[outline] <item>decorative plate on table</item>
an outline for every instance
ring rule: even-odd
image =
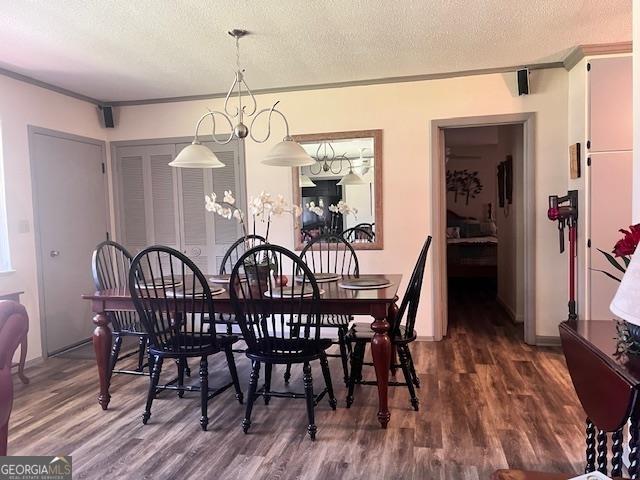
[[[228,284],[230,280],[231,274],[220,274],[218,275],[214,275],[212,276],[208,279],[210,283],[221,284]]]
[[[392,285],[387,278],[370,278],[352,277],[350,278],[343,278],[338,284],[339,287],[346,289],[356,290],[375,289],[379,289],[386,288]]]
[[[157,278],[147,282],[148,283],[141,283],[139,287],[144,287],[148,289],[156,289],[169,288],[178,287],[182,286],[183,282],[179,280],[168,277],[162,278]]]
[[[315,273],[314,275],[317,283],[325,283],[337,281],[341,279],[343,275],[332,273]],[[304,276],[302,275],[297,275],[295,278],[298,283],[303,282]]]
[[[313,297],[313,289],[310,287],[304,289],[304,294],[302,287],[298,286],[293,287],[283,287],[282,290],[278,288],[272,292],[268,291],[264,292],[264,297],[277,298],[289,298],[297,296],[309,297]],[[324,290],[320,289],[319,292],[321,296],[324,292]]]
[[[189,291],[185,293],[183,290],[177,290],[175,293],[175,298],[184,298],[185,296],[190,297],[192,296],[196,298],[203,298],[204,295],[203,292],[198,289],[195,293]],[[215,287],[211,288],[211,292],[212,296],[218,295],[224,293],[225,289],[221,287]],[[174,297],[174,292],[170,290],[166,292],[166,297]]]

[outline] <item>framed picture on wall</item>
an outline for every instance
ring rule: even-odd
[[[580,143],[577,143],[570,145],[569,149],[570,167],[570,178],[575,179],[580,178],[581,174],[580,151]]]

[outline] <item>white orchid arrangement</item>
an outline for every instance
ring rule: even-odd
[[[327,208],[333,213],[338,213],[344,216],[351,214],[357,218],[357,214],[358,212],[357,208],[351,207],[345,202],[342,200],[340,200],[337,205],[331,205]]]
[[[319,217],[323,217],[324,215],[324,203],[322,199],[320,199],[318,204],[317,207],[314,201],[307,202],[305,206],[311,213],[313,213]]]
[[[274,197],[269,193],[262,191],[258,197],[250,197],[248,207],[248,212],[253,221],[253,234],[256,234],[256,222],[266,223],[266,229],[265,240],[268,241],[271,221],[274,216],[279,216],[285,214],[291,214],[295,221],[301,214],[301,208],[297,205],[291,205],[281,193]],[[213,212],[227,219],[236,219],[241,226],[246,241],[248,236],[248,230],[246,220],[247,217],[243,211],[236,206],[236,200],[231,190],[224,191],[222,202],[218,202],[216,193],[205,195],[205,210]]]

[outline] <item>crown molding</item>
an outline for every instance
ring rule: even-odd
[[[342,88],[357,86],[361,86],[424,81],[479,75],[514,72],[519,69],[526,68],[533,70],[556,68],[564,68],[564,62],[549,62],[536,64],[492,68],[428,74],[394,77],[388,77],[350,81],[270,88],[253,90],[254,95],[301,91]],[[131,106],[192,101],[225,98],[228,92],[197,95],[126,101],[119,101],[107,102],[112,106]]]
[[[582,60],[583,58],[593,56],[619,54],[625,54],[632,53],[632,41],[626,42],[609,43],[599,44],[591,44],[581,45],[573,49],[565,59],[563,63],[565,69],[570,70]]]
[[[0,67],[0,75],[1,75],[39,87],[73,98],[97,105],[104,105],[105,103],[93,98],[58,86],[9,70]]]
[[[591,56],[632,53],[632,42],[581,45],[573,49],[567,56],[564,61],[481,69],[395,77],[388,77],[341,82],[325,83],[261,89],[252,92],[257,95],[301,91],[305,91],[398,83],[425,81],[470,76],[513,72],[524,67],[534,70],[557,68],[571,69],[583,58]],[[130,106],[205,100],[221,98],[226,97],[226,92],[174,97],[121,101],[108,101],[100,100],[0,67],[0,74],[5,76],[73,98],[99,106],[107,105],[112,106]]]

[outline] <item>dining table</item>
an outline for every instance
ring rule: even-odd
[[[362,274],[358,277],[386,284],[385,288],[353,289],[342,288],[339,281],[319,284],[321,291],[320,299],[318,303],[319,313],[354,316],[358,315],[372,317],[371,329],[373,333],[371,349],[376,376],[379,402],[377,418],[382,428],[386,428],[390,420],[390,414],[388,406],[388,384],[392,353],[392,345],[389,335],[389,328],[398,311],[397,300],[398,289],[403,275],[395,274]],[[103,410],[107,410],[111,397],[109,390],[110,379],[108,374],[112,341],[112,334],[109,324],[108,312],[117,311],[136,311],[129,291],[125,288],[118,288],[81,295],[83,299],[90,301],[92,305],[94,330],[92,338],[99,378],[99,390],[98,401]],[[223,292],[213,296],[214,313],[233,314],[234,308],[230,299],[227,287]],[[185,301],[176,297],[173,301]],[[286,308],[283,303],[279,302],[282,308]],[[201,307],[195,305],[196,312]],[[189,299],[190,304],[195,300]]]

